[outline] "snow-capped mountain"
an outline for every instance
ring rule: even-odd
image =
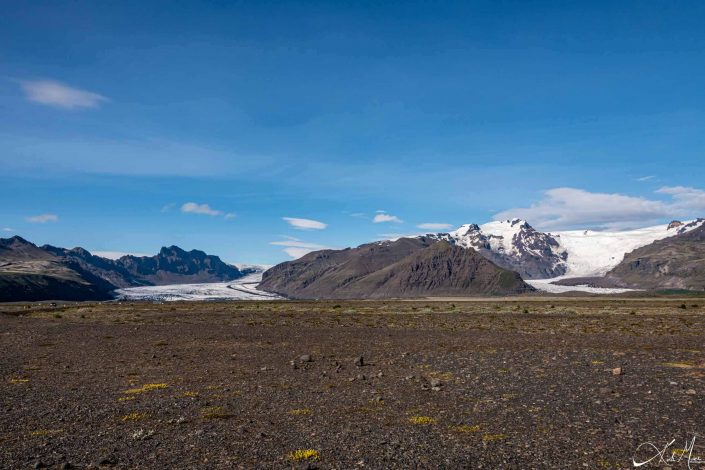
[[[479,226],[475,224],[467,224],[450,233],[449,237],[458,245],[467,248],[473,248],[498,265],[518,272],[526,279],[550,278],[560,276],[566,273],[567,266],[566,262],[567,254],[556,238],[550,234],[537,231],[524,220],[514,219],[513,220],[492,222]]]
[[[700,218],[695,220],[686,222],[674,221],[669,224],[658,225],[644,228],[626,231],[603,231],[585,230],[563,231],[553,233],[561,246],[568,254],[566,261],[566,276],[575,277],[602,276],[621,262],[626,254],[636,249],[666,238],[686,233],[699,227],[705,223],[705,219]]]
[[[467,224],[448,234],[435,234],[436,238],[445,239],[463,247],[475,249],[499,266],[517,271],[526,279],[545,279],[559,277],[578,277],[601,276],[619,264],[627,253],[662,239],[688,232],[705,224],[705,219],[701,219],[685,222],[676,221],[666,224],[633,230],[617,231],[574,230],[570,231],[542,232],[536,230],[524,220],[518,219],[491,222],[483,225]]]

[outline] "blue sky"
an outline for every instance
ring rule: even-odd
[[[389,236],[442,230],[447,226],[518,216],[543,229],[633,227],[705,215],[705,2],[569,2],[197,2],[0,2],[0,236],[19,234],[35,242],[113,252],[154,253],[164,244],[203,249],[231,262],[276,263],[318,247],[346,247]]]

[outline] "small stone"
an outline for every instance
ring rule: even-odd
[[[105,456],[98,461],[98,465],[111,466],[116,464],[117,463],[117,459],[116,459],[112,456]]]
[[[377,375],[378,378],[381,378],[385,375],[381,372],[379,372]]]
[[[432,391],[441,391],[442,389],[441,387],[437,386],[431,388]]]
[[[35,469],[45,468],[48,466],[40,460],[38,460],[34,462],[33,467]]]
[[[300,361],[303,362],[312,362],[313,360],[311,356],[312,355],[305,354],[300,356]]]
[[[380,396],[375,396],[373,400],[378,403],[383,402],[383,398]]]
[[[621,367],[617,367],[617,368],[612,369],[612,375],[617,376],[622,375],[623,372]]]
[[[692,389],[687,389],[685,393],[689,395],[696,395],[696,390]]]
[[[359,380],[364,380],[362,381],[366,380],[366,376],[362,374],[358,374],[356,378]]]
[[[365,365],[364,357],[363,356],[359,356],[355,361],[355,365],[359,367],[361,367]]]
[[[439,388],[442,386],[442,382],[438,379],[434,379],[436,378],[430,380],[430,384],[432,388]]]
[[[132,438],[136,440],[145,440],[151,438],[151,437],[154,433],[153,431],[149,430],[140,429],[133,433]]]
[[[413,375],[409,375],[405,377],[405,380],[412,380],[416,377]]]

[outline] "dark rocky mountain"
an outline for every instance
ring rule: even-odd
[[[85,249],[79,247],[71,249],[61,248],[48,245],[43,245],[41,249],[53,254],[61,260],[65,265],[77,265],[80,269],[106,281],[114,288],[122,288],[131,286],[148,284],[147,282],[137,278],[120,264],[117,260],[113,260],[93,255]]]
[[[294,299],[312,298],[327,299],[372,298],[401,298],[430,296],[499,295],[515,294],[532,291],[532,287],[526,284],[517,273],[498,267],[472,249],[465,249],[434,237],[416,237],[367,244],[343,250],[326,250],[310,253],[297,260],[282,263],[266,271],[258,289],[279,294]]]
[[[116,263],[135,278],[152,285],[160,285],[186,283],[221,282],[233,280],[243,276],[242,272],[234,266],[224,263],[218,256],[208,255],[204,252],[199,250],[192,250],[188,252],[176,246],[163,247],[157,255],[145,257],[125,256],[118,259]]]
[[[700,225],[698,228],[675,236],[656,241],[646,246],[637,249],[625,255],[624,260],[605,276],[605,280],[609,281],[616,285],[642,289],[683,289],[705,291],[705,225]]]
[[[115,288],[103,279],[83,270],[77,262],[56,256],[51,252],[38,247],[18,236],[7,239],[0,239],[0,301],[37,300],[101,300],[111,298],[109,291]]]
[[[19,237],[0,239],[0,301],[37,300],[95,300],[112,298],[111,292],[117,288],[134,286],[210,282],[223,282],[236,279],[246,274],[235,267],[223,262],[216,256],[209,255],[199,250],[185,251],[175,246],[162,248],[159,254],[145,257],[125,256],[117,260],[112,260],[93,255],[83,248],[66,249],[47,245],[39,247]]]

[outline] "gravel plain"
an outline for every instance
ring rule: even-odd
[[[634,463],[654,459],[641,468],[689,468],[705,468],[698,458],[705,455],[705,299],[619,299],[520,298],[500,300],[388,302],[209,302],[69,304],[0,304],[0,468],[400,468],[634,468]]]

